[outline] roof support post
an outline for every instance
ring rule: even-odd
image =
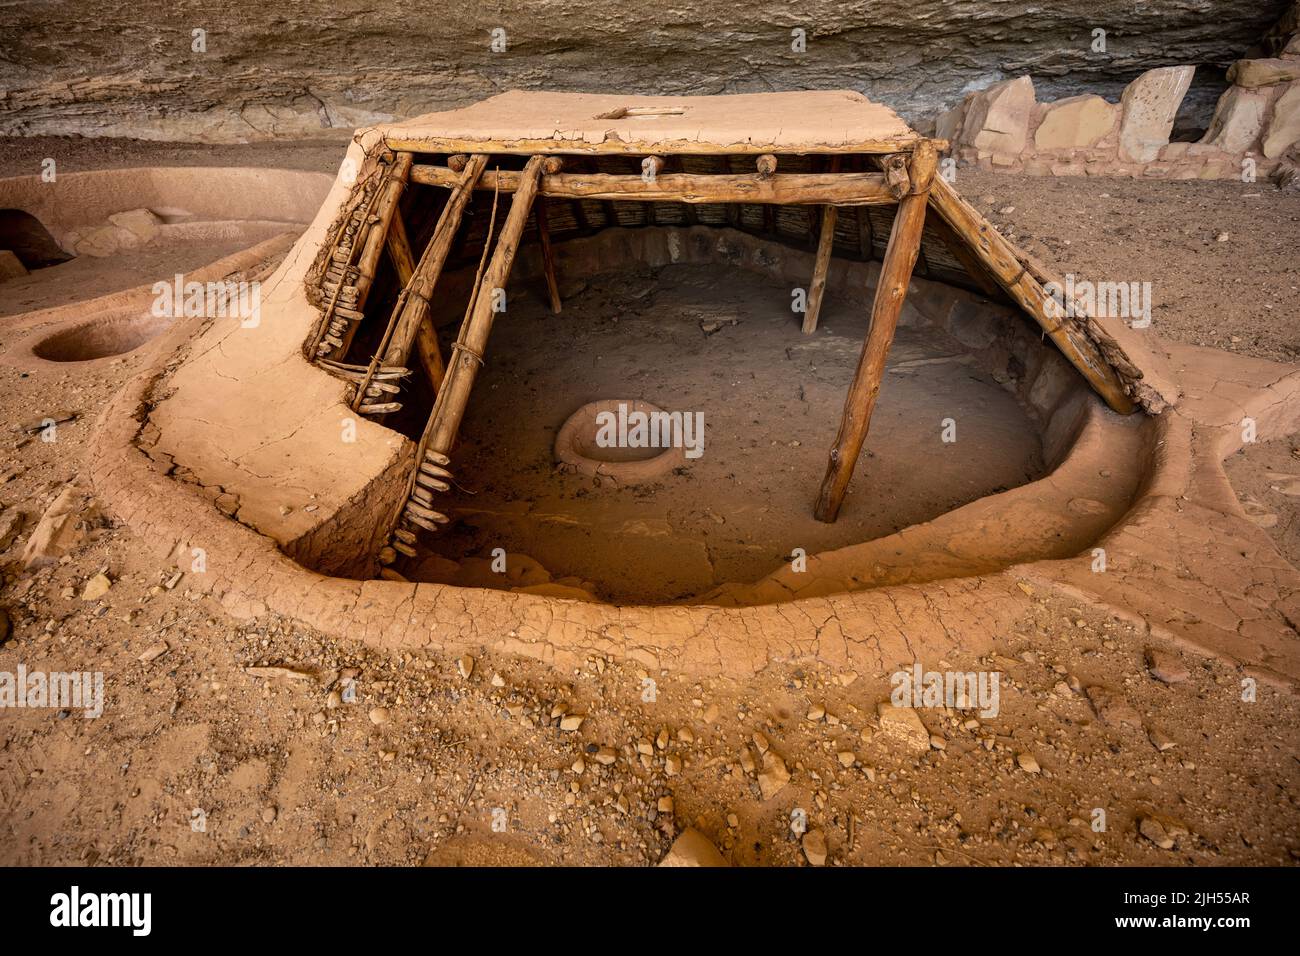
[[[816,519],[829,523],[836,519],[867,433],[885,369],[887,359],[920,246],[931,181],[934,177],[937,156],[932,142],[923,140],[913,150],[908,178],[911,190],[900,200],[878,281],[872,309],[871,322],[853,381],[849,390],[836,440],[829,454],[828,464],[814,512]]]
[[[558,283],[555,257],[550,232],[545,199],[540,199],[535,203],[534,214],[541,250],[542,260],[552,314],[560,314],[562,306]]]
[[[406,525],[434,530],[448,519],[431,507],[433,491],[446,490],[450,476],[445,470],[489,338],[496,311],[495,290],[504,288],[537,193],[544,157],[536,154],[525,165],[499,238],[472,294],[471,302],[452,352],[444,378],[418,449],[416,466],[400,518]],[[401,534],[395,533],[393,547],[397,549]]]
[[[424,343],[419,353],[425,370],[435,388],[441,383],[442,359],[437,353],[436,336],[432,338],[432,354],[430,354],[430,336],[420,331],[430,320],[430,299],[448,256],[475,184],[485,169],[488,157],[478,153],[468,159],[440,215],[432,237],[414,269],[394,309],[396,315],[391,335],[380,357],[380,365],[406,367],[413,344]]]
[[[825,291],[828,270],[833,251],[834,237],[838,215],[837,207],[833,205],[823,205],[812,280],[810,285],[802,327],[803,334],[811,334],[816,330]],[[837,155],[830,160],[830,172],[839,172],[840,159]]]

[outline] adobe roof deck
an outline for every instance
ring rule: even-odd
[[[658,96],[510,91],[459,109],[425,115],[383,128],[390,148],[420,152],[463,152],[593,154],[891,153],[909,150],[921,137],[891,109],[852,91],[836,90],[705,96]]]

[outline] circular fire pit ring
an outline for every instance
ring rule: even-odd
[[[605,399],[586,404],[571,415],[560,428],[554,446],[556,460],[581,474],[612,479],[621,484],[641,484],[659,479],[686,463],[685,447],[668,444],[675,432],[663,424],[669,421],[668,413],[649,402],[623,399]]]

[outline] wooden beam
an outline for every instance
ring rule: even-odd
[[[368,294],[374,280],[380,258],[388,244],[387,240],[390,224],[397,213],[398,202],[408,180],[413,158],[409,152],[397,153],[382,184],[363,241],[362,251],[355,268],[357,273],[355,304],[347,311],[355,315],[338,336],[340,344],[332,349],[328,356],[337,359],[344,358],[359,326]],[[335,308],[336,315],[341,311]]]
[[[889,351],[919,250],[929,191],[937,160],[934,146],[924,141],[913,153],[909,178],[911,191],[900,200],[874,296],[870,325],[853,382],[850,387],[836,439],[829,455],[829,461],[814,512],[816,519],[827,523],[835,521],[868,431],[872,414],[881,385]]]
[[[445,456],[449,453],[461,423],[472,385],[476,377],[495,317],[492,290],[505,287],[534,199],[537,194],[543,158],[535,155],[529,159],[523,171],[502,231],[474,295],[473,305],[463,324],[431,416],[424,445],[426,453]]]
[[[802,329],[803,334],[810,334],[816,330],[825,290],[828,270],[833,250],[834,235],[837,219],[837,207],[831,205],[823,206],[820,230],[812,280],[809,291],[806,311],[803,318]]]
[[[415,262],[399,207],[394,213],[387,238],[387,251],[400,284],[404,287],[408,284],[415,268]]]
[[[415,350],[435,395],[442,384],[445,374],[445,365],[443,361],[431,315],[426,313],[416,331]]]
[[[825,291],[828,269],[833,252],[834,238],[838,215],[837,208],[832,205],[823,206],[812,280],[809,290],[802,326],[803,334],[811,334],[816,330]],[[839,157],[833,157],[831,161],[831,172],[839,172]]]
[[[543,176],[538,194],[551,198],[676,202],[693,203],[761,203],[784,204],[891,205],[898,201],[881,173],[847,172],[843,173],[787,173],[764,177],[759,174],[662,174],[648,180],[639,175],[564,173]],[[412,169],[412,181],[426,185],[447,186],[453,184],[458,174],[446,167],[418,165]],[[520,174],[515,171],[486,172],[476,188],[512,193],[517,187]]]
[[[488,159],[487,155],[477,154],[469,159],[460,173],[442,210],[432,236],[395,305],[392,332],[381,355],[381,363],[390,366],[405,366],[420,329],[428,317],[431,309],[430,299],[451,249],[465,209],[472,195],[474,184],[484,171]],[[426,372],[429,367],[429,356],[425,356]],[[432,345],[436,351],[436,336]]]
[[[540,200],[534,203],[534,215],[540,243],[545,276],[552,313],[558,315],[561,311],[562,305],[559,291],[554,253],[552,246],[545,200]]]
[[[1037,322],[1065,356],[1114,411],[1124,415],[1132,413],[1135,407],[1115,370],[1080,326],[1062,315],[1060,305],[1049,294],[1027,266],[1024,254],[996,231],[986,219],[955,192],[942,177],[937,177],[930,191],[930,204],[957,236],[985,267],[1001,288]]]
[[[489,138],[477,139],[438,136],[414,137],[397,134],[386,137],[386,145],[391,149],[427,153],[482,153],[528,155],[540,153],[583,156],[624,155],[640,156],[663,152],[664,143],[655,139],[623,139],[611,136],[596,143],[568,143],[551,137],[514,139]],[[919,134],[910,131],[904,134],[866,139],[835,145],[813,143],[801,144],[788,150],[792,154],[888,154],[911,151],[922,139]],[[692,141],[673,142],[672,155],[758,155],[772,152],[772,145],[738,142],[716,144],[702,140]],[[930,140],[942,150],[949,144],[943,140]]]

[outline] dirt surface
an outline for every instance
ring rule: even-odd
[[[695,680],[594,657],[570,672],[511,658],[392,655],[329,640],[270,616],[236,623],[89,505],[80,515],[88,542],[51,567],[25,572],[17,559],[37,517],[81,470],[91,421],[143,359],[138,352],[82,368],[0,369],[0,409],[10,426],[57,412],[76,415],[51,435],[6,430],[0,460],[0,521],[15,529],[1,549],[0,669],[101,671],[105,709],[98,718],[34,707],[0,711],[0,864],[281,863],[657,863],[682,827],[697,826],[733,864],[807,864],[799,820],[826,839],[828,864],[1293,864],[1300,852],[1300,768],[1295,759],[1300,702],[1265,682],[1248,702],[1238,669],[1160,644],[1139,626],[1023,584],[1033,603],[990,658],[922,662],[926,669],[1001,673],[999,714],[921,709],[925,733],[912,744],[883,728],[876,706],[890,696],[890,673],[849,673],[822,665],[773,664],[752,681]],[[1063,269],[1148,263],[1171,299],[1155,321],[1164,335],[1199,334],[1203,302],[1228,301],[1221,275],[1250,276],[1256,337],[1229,346],[1276,358],[1296,331],[1290,314],[1253,304],[1294,300],[1295,256],[1277,262],[1274,239],[1208,246],[1222,272],[1196,265],[1207,249],[1189,237],[1177,266],[1167,266],[1172,238],[1153,223],[1118,240],[1101,216],[1072,222],[1059,204],[1014,227],[1060,249]],[[1181,231],[1241,206],[1242,236],[1294,236],[1292,200],[1244,204],[1223,184],[1190,184],[1206,205],[1201,217],[1168,196],[1185,185],[989,179],[987,185],[958,184],[973,198],[1002,189],[1027,216],[1039,189],[1059,190],[1083,208],[1100,192],[1150,199]],[[1267,472],[1298,472],[1286,441],[1252,448],[1229,464],[1235,486],[1281,515]],[[700,341],[733,344],[759,321],[748,319]],[[151,145],[122,162],[166,162]],[[1144,659],[1148,647],[1164,653],[1158,680]]]
[[[1282,362],[1300,362],[1300,325],[1295,308],[1300,284],[1300,192],[1280,192],[1271,182],[1191,181],[1159,182],[1081,177],[1059,178],[1002,175],[959,167],[955,186],[1006,235],[1062,273],[1097,282],[1151,282],[1152,331],[1169,340],[1212,347]]]
[[[177,273],[188,273],[249,246],[248,238],[233,238],[217,241],[188,242],[180,245],[155,243],[105,259],[84,256],[34,271],[27,276],[8,281],[0,298],[0,316],[20,314],[65,305],[151,283]],[[0,350],[8,346],[11,336],[0,330]]]
[[[0,864],[417,863],[655,863],[680,827],[696,825],[737,865],[805,863],[792,823],[798,810],[826,836],[832,864],[1287,863],[1296,851],[1298,774],[1293,756],[1296,699],[1264,688],[1257,703],[1242,703],[1233,669],[1188,659],[1186,682],[1168,687],[1146,672],[1142,635],[1129,626],[1044,596],[1006,641],[1005,658],[933,664],[1003,672],[1001,712],[996,718],[923,710],[934,743],[916,750],[882,732],[874,710],[889,694],[888,678],[813,667],[774,667],[752,683],[692,682],[596,659],[571,674],[513,660],[457,661],[435,655],[393,657],[331,643],[277,619],[237,625],[136,554],[130,538],[107,529],[73,561],[5,588],[16,634],[0,651],[0,668],[100,669],[108,703],[99,719],[32,709],[8,712],[0,728]],[[1101,722],[1079,688],[1100,683],[1117,690],[1166,749],[1158,750],[1143,728]],[[779,757],[791,780],[764,800],[758,776],[764,746]],[[99,601],[80,599],[85,580],[105,567],[115,584]],[[1174,843],[1163,850],[1137,830],[1147,818],[1157,818]],[[260,665],[287,666],[305,677],[263,677],[245,670]],[[585,716],[576,732],[559,730],[556,707]],[[165,642],[166,652],[147,663],[139,658]],[[1097,809],[1105,811],[1105,833],[1093,830]]]
[[[213,145],[161,142],[153,143],[140,140],[70,136],[0,137],[0,176],[39,175],[42,171],[42,160],[55,158],[57,170],[70,172],[140,166],[257,166],[306,170],[332,173],[336,172],[346,150],[346,142],[277,141],[242,145]]]
[[[1273,538],[1282,554],[1294,565],[1300,567],[1300,434],[1288,438],[1248,445],[1225,461],[1225,470],[1247,514]]]
[[[534,582],[538,568],[507,575],[477,572],[496,547],[537,560],[555,578],[590,587],[604,600],[656,604],[698,596],[725,582],[754,582],[788,561],[795,547],[812,554],[880,537],[1042,476],[1041,443],[1036,427],[1010,394],[976,366],[960,343],[933,333],[901,329],[891,351],[889,376],[873,418],[872,433],[841,515],[833,525],[814,520],[812,508],[866,331],[866,316],[849,304],[828,299],[817,334],[802,335],[787,285],[744,272],[678,265],[657,271],[577,280],[557,317],[534,295],[514,295],[506,318],[494,328],[491,357],[478,380],[464,424],[455,475],[468,491],[454,490],[444,499],[456,523],[431,544],[444,559],[479,558],[456,570],[438,559],[417,568],[413,579],[505,586]],[[665,410],[703,416],[702,453],[660,480],[632,486],[568,472],[556,465],[553,446],[559,427],[576,409],[600,398],[649,402]],[[944,420],[954,421],[953,441],[944,441]]]

